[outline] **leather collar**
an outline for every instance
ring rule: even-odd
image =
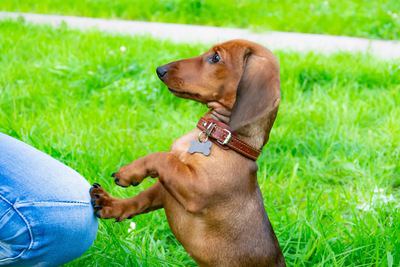
[[[244,156],[255,161],[258,157],[260,155],[261,151],[251,146],[238,138],[235,133],[231,130],[229,126],[219,121],[209,118],[202,117],[198,122],[197,127],[205,134],[206,138],[210,138],[211,141],[224,149],[231,149]]]

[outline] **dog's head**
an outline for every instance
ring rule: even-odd
[[[171,92],[180,97],[192,99],[206,104],[216,103],[225,109],[231,111],[229,124],[234,131],[266,116],[273,122],[279,105],[280,95],[279,67],[276,59],[269,50],[255,43],[243,40],[232,40],[215,46],[205,53],[197,57],[176,61],[157,68],[157,75],[168,87]]]

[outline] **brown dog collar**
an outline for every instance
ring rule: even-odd
[[[229,148],[250,159],[255,160],[257,159],[261,152],[261,151],[251,146],[238,138],[235,133],[231,130],[229,126],[219,121],[209,118],[202,117],[198,122],[197,127],[205,134],[206,138],[210,138],[211,141],[225,149],[229,149]]]

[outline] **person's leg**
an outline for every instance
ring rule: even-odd
[[[89,184],[83,177],[73,170],[47,155],[15,139],[0,133],[0,266],[6,265],[15,266],[55,266],[60,265],[78,257],[87,250],[95,239],[98,225],[90,203]]]

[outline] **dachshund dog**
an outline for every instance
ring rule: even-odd
[[[244,40],[232,40],[212,47],[209,51],[197,57],[176,61],[157,68],[157,75],[173,94],[179,97],[195,100],[207,105],[209,109],[196,128],[174,142],[170,152],[158,152],[139,158],[112,175],[119,186],[137,186],[145,177],[159,178],[154,185],[132,198],[118,199],[111,196],[98,184],[93,185],[90,192],[95,213],[99,218],[114,218],[118,221],[157,209],[164,208],[171,230],[189,254],[201,266],[285,266],[285,261],[276,237],[266,213],[256,175],[257,171],[256,156],[269,139],[269,135],[277,114],[280,98],[280,83],[278,62],[269,50],[258,44]],[[223,137],[219,141],[217,131]],[[200,147],[197,152],[193,145]]]

